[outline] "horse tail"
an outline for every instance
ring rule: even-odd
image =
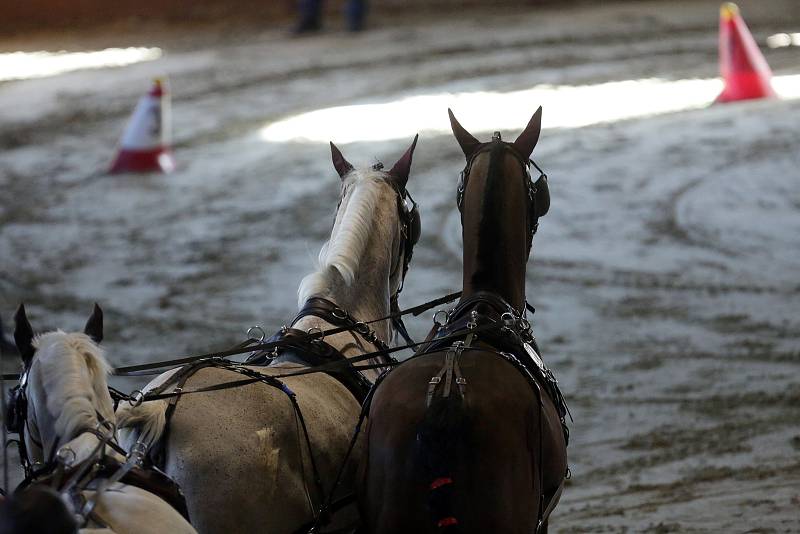
[[[148,450],[162,438],[166,425],[166,412],[168,404],[166,400],[158,400],[143,403],[137,406],[123,405],[116,411],[117,421],[121,444],[129,452],[137,442],[143,443]]]
[[[459,523],[454,507],[454,495],[455,485],[454,472],[457,465],[459,444],[465,436],[468,424],[467,412],[460,394],[455,393],[445,397],[434,397],[418,427],[417,438],[420,463],[428,480],[428,508],[434,525],[443,531],[454,533],[459,531]]]

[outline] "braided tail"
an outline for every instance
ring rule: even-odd
[[[455,486],[454,473],[458,460],[458,446],[464,437],[468,422],[463,400],[459,395],[455,394],[445,398],[437,396],[433,399],[419,426],[417,435],[419,459],[425,474],[430,481],[428,488],[428,507],[432,521],[442,532],[453,533],[459,532],[459,523],[454,506],[454,494]]]

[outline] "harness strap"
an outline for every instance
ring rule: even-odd
[[[443,377],[445,381],[442,397],[447,398],[450,396],[452,384],[454,378],[459,390],[459,393],[463,399],[465,395],[466,380],[463,376],[458,360],[463,351],[470,346],[474,337],[474,333],[470,330],[464,342],[459,341],[455,342],[445,354],[445,361],[442,368],[429,382],[426,399],[426,406],[429,407],[433,399],[434,394]]]
[[[378,387],[389,373],[389,368],[380,374],[370,389],[362,405],[358,420],[355,427],[346,453],[340,465],[335,479],[327,498],[310,530],[300,529],[295,533],[307,532],[310,534],[317,532],[317,528],[321,526],[325,518],[329,517],[331,512],[335,511],[335,504],[333,497],[340,484],[345,468],[357,442],[358,437],[361,431],[363,423],[368,416],[374,394]]]
[[[137,365],[118,367],[113,369],[112,373],[116,376],[140,376],[158,374],[169,368],[173,368],[198,361],[215,358],[223,358],[260,350],[270,350],[276,348],[276,343],[259,343],[253,339],[249,339],[228,350],[220,351]],[[418,316],[433,308],[458,299],[462,294],[458,291],[410,308],[376,319],[362,322],[366,325],[407,315]],[[351,330],[351,327],[338,327],[324,331],[305,334],[308,340],[322,339],[327,336]],[[6,380],[20,380],[20,373],[3,373],[2,378]],[[410,342],[405,348],[417,346]]]
[[[182,370],[177,378],[176,388],[170,393],[159,393],[155,395],[146,395],[148,400],[154,400],[166,398],[170,399],[165,416],[165,429],[163,437],[159,440],[160,446],[157,457],[151,459],[155,465],[163,468],[166,457],[166,444],[168,436],[169,423],[178,402],[184,394],[221,390],[230,388],[230,384],[241,385],[260,382],[280,390],[288,397],[301,428],[311,462],[313,479],[320,496],[325,496],[324,489],[305,420],[297,400],[296,395],[288,386],[275,377],[264,374],[235,363],[215,359],[201,362]],[[211,366],[248,376],[246,380],[217,384],[184,392],[183,387],[190,377],[202,368]],[[158,387],[163,391],[172,381],[168,381]]]

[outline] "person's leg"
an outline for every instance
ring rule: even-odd
[[[349,30],[355,32],[363,30],[365,23],[367,11],[367,4],[366,0],[348,0],[346,11],[346,15],[348,27]]]
[[[322,21],[322,0],[299,0],[298,5],[300,18],[298,23],[294,30],[297,33],[313,32],[321,29]]]

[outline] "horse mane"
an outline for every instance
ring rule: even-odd
[[[108,391],[106,375],[110,373],[111,367],[105,358],[103,350],[86,335],[82,333],[68,333],[58,330],[37,336],[34,341],[34,346],[37,350],[35,358],[39,362],[41,378],[46,400],[46,408],[55,421],[55,433],[65,439],[70,439],[80,430],[88,426],[93,428],[97,422],[97,412],[106,420],[115,421],[112,401]]]
[[[372,216],[379,202],[379,185],[385,182],[384,172],[371,169],[353,170],[344,181],[343,188],[344,192],[330,238],[321,248],[317,262],[317,270],[304,277],[298,287],[298,306],[302,307],[309,298],[329,294],[339,276],[348,287],[355,281],[361,259],[368,244],[375,222]]]

